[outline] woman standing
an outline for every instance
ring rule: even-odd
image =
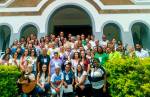
[[[29,59],[28,53],[28,49],[25,49],[24,53],[23,54],[20,59],[20,66],[19,66],[21,71],[24,72],[25,72],[26,69],[28,64],[28,57]]]
[[[1,60],[0,58],[0,64],[5,65],[10,65],[11,63],[11,59],[9,54],[5,54],[2,58]]]
[[[36,74],[36,64],[37,58],[36,53],[34,49],[31,50],[31,55],[29,59],[31,63],[33,71],[32,69],[32,72],[35,76]]]
[[[12,65],[15,65],[19,67],[20,61],[18,59],[18,53],[16,51],[13,56],[13,58],[11,62]]]
[[[81,51],[81,59],[79,63],[80,64],[82,65],[84,69],[87,73],[88,74],[89,74],[90,68],[90,63],[88,59],[86,57],[85,51]]]
[[[100,64],[103,65],[106,63],[108,59],[108,55],[103,51],[103,47],[99,46],[97,48],[97,52],[95,53],[94,58],[99,59]]]
[[[99,64],[99,59],[94,59],[93,66],[95,67],[91,68],[91,80],[93,95],[95,97],[105,97],[104,94],[106,91],[106,74],[104,68],[100,65]]]
[[[77,69],[77,66],[79,62],[80,58],[80,56],[79,52],[75,52],[73,58],[74,59],[71,59],[72,68],[71,68],[74,73]]]

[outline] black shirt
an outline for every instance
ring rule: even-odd
[[[42,67],[45,63],[47,65],[47,69],[48,69],[50,61],[50,59],[49,55],[43,56],[44,55],[40,55],[37,60],[38,63],[40,63],[40,68],[39,66],[40,70],[39,68],[40,72],[42,69]]]

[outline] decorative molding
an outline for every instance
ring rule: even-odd
[[[6,8],[0,9],[0,12],[36,12],[40,10],[45,3],[49,1],[50,0],[43,0],[35,7],[26,7],[12,8]]]
[[[139,5],[150,5],[150,0],[131,0],[134,4]]]
[[[85,1],[89,2],[94,8],[95,6],[95,8],[99,14],[114,14],[129,13],[150,13],[150,6],[146,5],[105,5],[101,2],[99,1],[101,0],[82,0],[79,2]],[[43,0],[35,7],[29,7],[13,8],[0,8],[0,16],[34,16],[41,15],[46,8],[51,4],[54,2],[57,2],[57,0]],[[136,6],[140,8],[141,9],[135,9],[134,6]],[[146,7],[145,8],[147,7],[147,9],[142,9],[142,6]],[[67,0],[62,1],[64,0],[61,1],[63,2],[67,2]]]
[[[1,3],[0,6],[0,8],[4,8],[8,6],[13,2],[16,0],[8,0],[4,3]]]
[[[94,0],[99,6],[102,10],[131,10],[129,9],[136,10],[134,9],[139,10],[146,9],[150,9],[150,4],[148,5],[105,5],[99,0]]]
[[[105,5],[99,0],[94,0],[91,2],[94,2],[98,5],[100,9],[105,10],[131,10],[129,9],[136,10],[134,9],[139,10],[146,9],[150,9],[150,5]],[[36,12],[40,10],[44,4],[48,2],[49,1],[53,2],[56,0],[43,0],[35,7],[28,7],[14,8],[6,8],[0,9],[0,12]],[[11,1],[12,3],[13,0],[9,0],[9,3]],[[89,3],[89,0],[85,0],[88,1]]]

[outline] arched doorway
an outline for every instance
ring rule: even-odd
[[[68,33],[72,33],[72,35],[75,35],[84,33],[85,35],[92,34],[92,24],[90,16],[81,8],[77,6],[71,5],[64,6],[56,10],[51,16],[49,20],[48,27],[48,34],[53,33],[55,33],[57,36],[59,32],[62,31],[67,35]]]
[[[119,41],[123,40],[121,38],[121,30],[119,26],[117,24],[113,23],[109,23],[105,25],[104,24],[103,33],[103,34],[107,36],[107,40],[111,41],[114,37],[117,41]]]
[[[133,37],[134,45],[138,43],[142,45],[144,49],[150,49],[150,31],[148,27],[148,26],[143,23],[139,22],[135,23],[134,23],[131,29]]]
[[[0,51],[5,51],[5,49],[9,47],[9,43],[11,34],[11,29],[6,25],[1,25],[0,28]]]
[[[37,36],[38,30],[34,25],[30,24],[25,26],[21,29],[20,38],[23,37],[27,38],[30,34],[33,34]]]

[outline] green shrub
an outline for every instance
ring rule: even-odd
[[[115,59],[106,63],[105,66],[106,69],[109,74],[110,72],[110,76],[108,78],[108,82],[111,84],[110,89],[109,87],[112,97],[150,97],[150,58],[141,59],[135,58],[127,58],[125,59]]]
[[[19,72],[17,67],[15,66],[8,66],[0,65],[0,96],[3,97],[18,97],[16,96],[18,93],[18,89],[16,83],[17,80],[19,75],[20,75],[20,72]]]

